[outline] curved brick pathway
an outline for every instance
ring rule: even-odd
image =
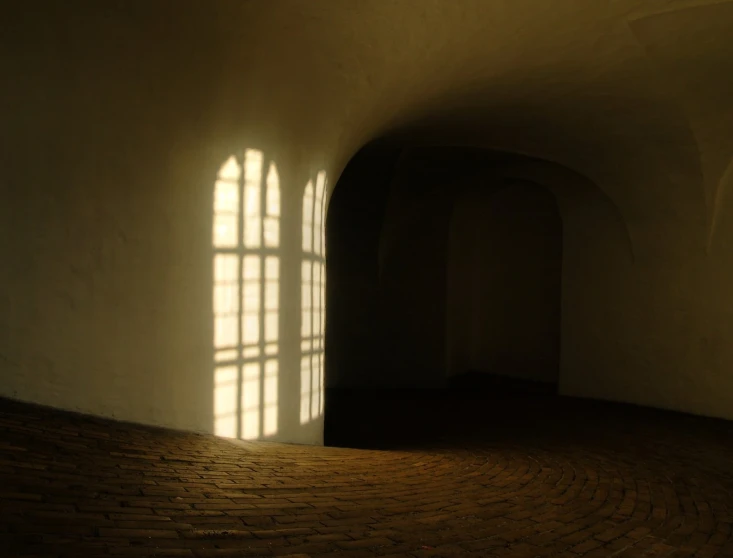
[[[312,557],[433,556],[698,557],[733,556],[731,525],[733,518],[733,429],[731,423],[614,405],[549,399],[529,404],[514,402],[506,405],[464,402],[454,408],[425,411],[434,439],[423,437],[422,448],[383,451],[309,447],[266,443],[235,443],[210,437],[131,426],[5,402],[0,411],[0,556],[271,556]]]

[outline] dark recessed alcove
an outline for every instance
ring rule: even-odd
[[[503,172],[509,162],[515,167],[522,157],[469,148],[413,147],[381,142],[368,145],[354,156],[334,188],[327,215],[327,295],[325,445],[380,446],[450,436],[457,416],[467,408],[528,398],[535,399],[557,394],[560,367],[562,224],[553,193],[542,185]]]

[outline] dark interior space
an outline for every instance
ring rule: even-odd
[[[364,147],[347,165],[330,201],[326,225],[327,257],[326,404],[324,439],[326,445],[362,448],[365,444],[412,443],[430,433],[470,401],[491,404],[557,394],[560,368],[562,224],[553,194],[543,186],[496,172],[517,156],[465,148],[407,147],[383,140]]]

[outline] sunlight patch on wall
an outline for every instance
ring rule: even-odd
[[[314,184],[312,180],[308,182],[304,191],[302,220],[303,226],[302,242],[301,289],[301,395],[300,422],[304,424],[322,415],[324,404],[324,336],[325,314],[325,208],[326,174],[322,170],[317,176]]]
[[[213,297],[214,319],[214,433],[219,436],[244,439],[260,439],[278,433],[279,316],[280,234],[280,188],[278,172],[274,162],[267,163],[262,151],[248,149],[240,156],[231,156],[221,167],[215,184],[213,237],[214,253],[214,288]]]

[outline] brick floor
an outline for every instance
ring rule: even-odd
[[[732,423],[631,407],[554,398],[536,398],[506,402],[464,402],[451,406],[411,406],[411,429],[397,429],[404,437],[384,444],[390,451],[296,446],[270,443],[236,443],[211,437],[133,426],[5,401],[0,403],[0,556],[183,556],[187,557],[264,556],[360,558],[378,556],[444,557],[473,556],[550,557],[694,557],[733,556],[733,427]],[[392,406],[380,410],[383,425]]]

